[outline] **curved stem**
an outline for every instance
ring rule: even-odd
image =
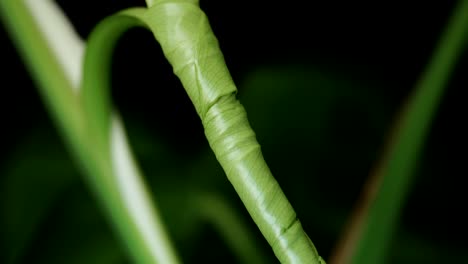
[[[166,57],[172,65],[175,74],[180,78],[202,121],[208,141],[217,158],[250,214],[282,263],[323,263],[314,246],[304,231],[293,209],[265,163],[253,131],[248,122],[245,110],[235,97],[237,90],[229,74],[217,41],[204,14],[199,7],[197,0],[161,0],[156,2],[145,12],[139,9],[128,10],[123,13],[136,19],[132,22],[130,18],[115,20],[107,19],[108,23],[134,23],[138,20],[147,24],[160,44]],[[108,151],[107,143],[110,118],[110,108],[108,92],[108,79],[104,65],[108,65],[108,51],[97,52],[89,57],[101,56],[102,70],[89,70],[90,78],[85,80],[84,100],[89,119],[93,118],[92,129],[98,136],[95,143],[104,151]],[[101,32],[95,36],[102,39],[94,43],[104,43],[114,39],[114,35],[107,36]],[[86,69],[97,65],[92,62]],[[107,152],[101,154],[107,156]]]
[[[254,220],[282,263],[323,263],[310,240],[303,230],[292,207],[269,170],[262,156],[259,145],[249,124],[244,109],[235,97],[236,90],[225,64],[216,39],[205,15],[198,6],[198,0],[161,0],[147,3],[152,4],[149,10],[133,9],[107,19],[98,26],[91,36],[86,56],[83,86],[83,103],[72,92],[72,87],[58,63],[49,52],[47,45],[20,1],[2,1],[1,10],[12,30],[34,74],[39,80],[45,98],[75,156],[88,176],[88,180],[109,214],[115,226],[126,242],[135,261],[141,263],[151,263],[155,262],[172,263],[178,262],[159,224],[148,228],[157,219],[155,210],[144,209],[148,214],[142,217],[147,220],[139,222],[133,215],[131,197],[136,193],[141,201],[149,201],[138,177],[124,181],[116,174],[118,157],[113,155],[113,150],[112,135],[112,115],[108,94],[108,65],[114,42],[124,31],[133,26],[141,26],[143,21],[150,27],[177,75],[181,80],[202,120],[209,143],[231,182]],[[133,191],[124,194],[126,184],[133,185]],[[162,245],[149,241],[148,237],[156,237]],[[151,230],[149,235],[141,230]],[[134,169],[130,174],[139,175]],[[135,167],[130,160],[130,168]]]
[[[112,115],[109,92],[110,68],[113,51],[119,37],[130,28],[143,26],[140,20],[132,16],[128,16],[123,13],[104,19],[91,34],[86,52],[83,83],[83,105],[89,126],[90,142],[94,147],[97,156],[104,160],[105,172],[99,177],[89,177],[91,186],[95,188],[97,193],[105,193],[100,197],[112,215],[119,220],[115,222],[135,260],[139,263],[177,263],[178,261],[170,242],[158,215],[156,207],[152,205],[149,193],[136,166],[128,146],[122,124],[117,114]],[[136,14],[145,10],[143,9],[133,9],[125,12]]]
[[[77,79],[81,79],[81,59],[79,54],[67,61],[70,51],[66,49],[75,46],[80,53],[82,43],[71,31],[71,27],[55,24],[65,19],[64,15],[56,13],[60,11],[48,1],[29,1],[31,5],[29,11],[24,1],[6,0],[0,2],[0,15],[38,86],[41,95],[47,107],[70,150],[105,209],[108,217],[127,246],[134,262],[139,263],[174,263],[178,262],[157,215],[157,211],[151,205],[151,200],[147,194],[126,142],[123,129],[117,116],[112,117],[112,128],[104,131],[96,131],[92,118],[87,119],[88,111],[84,109],[77,92],[79,87]],[[128,17],[121,26],[129,27],[139,23],[133,17],[129,24]],[[96,140],[100,133],[107,133],[106,144]],[[100,30],[119,31],[111,26],[103,25]],[[91,41],[91,46],[100,46],[99,42]],[[97,64],[98,71],[106,65]],[[93,58],[98,60],[101,53]],[[90,48],[93,55],[94,48]]]

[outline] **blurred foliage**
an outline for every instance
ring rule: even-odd
[[[226,9],[239,7],[222,7],[215,3],[206,3],[204,7],[222,46],[228,64],[239,87],[239,98],[245,107],[271,169],[297,212],[305,229],[325,259],[330,254],[371,167],[378,158],[393,117],[417,76],[431,50],[430,44],[405,42],[409,46],[404,54],[396,55],[402,48],[393,53],[380,50],[363,55],[366,48],[352,42],[340,49],[330,32],[338,27],[332,23],[318,32],[312,18],[310,31],[303,27],[304,32],[315,32],[317,43],[303,43],[304,37],[293,29],[284,31],[290,38],[275,40],[277,31],[286,26],[276,21],[268,28],[264,21],[272,21],[279,7],[252,8],[245,11],[236,32],[235,26],[226,22]],[[149,34],[134,30],[123,39],[116,53],[114,69],[114,100],[122,112],[132,145],[143,169],[166,224],[185,263],[243,262],[232,251],[215,226],[201,212],[199,196],[221,197],[242,219],[259,247],[254,250],[266,256],[267,263],[274,261],[274,256],[249,217],[208,147],[198,118],[186,95]],[[30,80],[26,77],[16,78],[5,76],[13,83],[8,94],[23,105],[0,109],[7,115],[5,151],[0,162],[0,229],[2,246],[0,263],[128,263],[124,251],[108,226],[46,114]],[[466,197],[460,177],[460,157],[454,153],[463,137],[459,131],[460,103],[460,87],[468,85],[461,70],[455,74],[436,120],[421,161],[417,180],[404,209],[400,227],[395,237],[388,263],[440,263],[448,260],[455,263],[468,263],[466,216],[462,216]],[[84,37],[103,16],[138,3],[119,1],[117,5],[100,13],[91,13],[78,30]],[[12,47],[4,44],[2,55],[8,53],[11,70],[27,76]],[[432,28],[442,27],[446,9],[423,13],[422,21],[432,20]],[[373,36],[374,43],[388,41],[387,48],[395,44],[390,26],[382,25],[382,29]],[[407,32],[400,23],[402,40],[423,22],[408,23],[412,7],[408,11],[402,11],[402,20],[408,24]],[[425,30],[415,32],[428,43],[436,39]],[[160,75],[161,84],[148,84],[149,76]],[[150,70],[143,70],[136,65],[143,61],[155,66]],[[357,30],[354,36],[366,44],[365,32]],[[342,33],[361,22],[343,26]],[[467,69],[465,54],[459,69]],[[398,8],[390,6],[383,19]],[[288,26],[305,19],[298,15]],[[75,20],[78,13],[66,9]],[[249,29],[250,24],[266,27]],[[325,43],[334,43],[327,52]],[[328,35],[332,38],[327,42],[322,39]],[[242,37],[242,29],[246,31],[247,37]],[[431,14],[442,13],[434,19]],[[289,5],[284,12],[293,10]],[[266,13],[260,18],[260,10]]]
[[[369,84],[361,84],[345,78],[337,78],[338,74],[307,67],[262,67],[248,75],[241,84],[240,100],[245,106],[271,168],[296,210],[310,236],[324,253],[331,249],[340,231],[371,165],[379,154],[379,148],[389,122],[389,109],[382,94],[377,93]],[[2,226],[7,230],[3,237],[8,255],[17,254],[17,263],[69,263],[70,259],[80,263],[125,263],[125,257],[90,195],[78,176],[52,125],[36,127],[13,154],[2,170]],[[186,156],[176,152],[164,140],[145,131],[140,123],[126,120],[129,128],[130,139],[161,209],[165,221],[186,263],[204,259],[216,262],[227,257],[235,259],[213,227],[198,216],[194,197],[206,191],[224,197],[247,219],[249,218],[205,143],[195,156]],[[463,245],[453,241],[451,247],[443,246],[406,228],[396,235],[394,261],[400,264],[412,259],[416,262],[435,263],[449,256],[468,258],[463,252]],[[268,246],[250,222],[248,227],[258,238],[261,250],[269,255]],[[214,256],[205,248],[220,248]]]

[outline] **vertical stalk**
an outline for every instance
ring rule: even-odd
[[[460,0],[455,7],[445,30],[442,35],[432,58],[410,97],[400,120],[395,134],[386,156],[375,176],[377,180],[377,194],[368,196],[374,199],[369,206],[368,214],[364,221],[355,227],[362,231],[352,256],[345,257],[344,263],[369,264],[385,262],[392,236],[396,228],[402,205],[411,186],[416,165],[423,149],[423,145],[427,137],[436,110],[442,97],[443,91],[449,80],[450,74],[454,70],[458,58],[466,44],[468,29],[468,0]]]

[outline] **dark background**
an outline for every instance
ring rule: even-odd
[[[250,119],[271,169],[299,215],[304,227],[322,255],[327,258],[338,238],[366,177],[379,156],[393,119],[427,64],[455,3],[451,1],[386,1],[366,3],[324,1],[276,3],[268,1],[202,1],[201,6],[209,18]],[[0,27],[0,61],[2,69],[2,152],[0,158],[0,182],[3,220],[4,258],[20,251],[17,263],[71,263],[70,259],[102,263],[127,263],[124,254],[71,161],[41,101],[35,86],[4,29]],[[208,149],[201,124],[186,94],[150,33],[136,28],[125,35],[116,49],[112,76],[114,101],[124,118],[131,141],[184,262],[220,262],[230,258],[237,262],[211,225],[199,224],[194,235],[183,234],[190,224],[178,219],[181,210],[187,210],[177,201],[189,191],[202,190],[224,195],[248,219],[246,212]],[[462,178],[467,174],[463,164],[466,146],[462,132],[462,87],[466,87],[467,58],[464,52],[453,74],[433,123],[412,189],[404,206],[400,224],[388,259],[393,263],[439,263],[447,259],[459,264],[468,261],[466,235],[466,197]],[[58,1],[84,39],[96,24],[106,16],[128,7],[145,5],[144,1]],[[259,237],[259,250],[273,259],[266,243]],[[260,236],[254,225],[246,220],[254,235]]]

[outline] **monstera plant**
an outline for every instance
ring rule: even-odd
[[[310,118],[323,125],[328,111],[334,107],[326,102],[339,102],[337,95],[354,99],[357,91],[335,88],[348,85],[323,74],[294,69],[280,73],[272,69],[257,72],[239,93],[229,72],[220,45],[198,0],[146,0],[147,7],[129,8],[107,17],[96,25],[85,42],[77,35],[66,15],[52,1],[4,0],[0,2],[1,19],[37,86],[41,97],[75,164],[72,168],[77,168],[112,230],[126,250],[126,254],[116,253],[112,249],[115,244],[101,237],[99,243],[87,245],[87,252],[99,252],[92,261],[86,254],[76,257],[51,250],[50,257],[56,261],[114,263],[127,258],[135,263],[177,263],[188,258],[184,253],[177,253],[184,241],[190,241],[204,223],[211,223],[238,262],[261,263],[271,261],[251,225],[243,216],[247,212],[279,261],[283,263],[326,263],[313,244],[321,245],[320,237],[308,236],[298,215],[273,174],[297,174],[294,163],[287,171],[274,170],[276,161],[273,156],[271,171],[265,160],[258,141],[276,145],[278,149],[288,149],[287,143],[298,146],[305,143],[291,136],[281,137],[281,133],[267,133],[276,128],[256,120],[290,120],[290,125],[297,120],[283,113],[319,108]],[[328,263],[383,263],[388,254],[402,204],[408,194],[416,166],[442,94],[465,43],[468,25],[468,1],[460,1],[440,39],[430,62],[397,118],[385,152],[368,182],[343,238]],[[174,170],[162,170],[152,178],[145,177],[127,138],[125,120],[115,105],[111,90],[113,75],[113,59],[123,34],[137,27],[151,33],[154,38],[154,48],[162,51],[193,105],[211,150],[184,165],[178,160],[157,165]],[[29,260],[24,255],[36,228],[33,216],[29,224],[18,223],[15,219],[42,214],[41,210],[21,212],[21,206],[7,203],[4,224],[7,228],[5,244],[7,264]],[[312,79],[310,86],[319,86],[313,100],[301,101],[299,90],[289,89],[297,98],[293,104],[270,99],[283,86],[302,86],[298,79]],[[207,188],[203,182],[213,181],[211,177],[200,175],[204,172],[220,179],[223,173],[217,169],[216,159],[246,210],[242,214],[224,194],[230,189]],[[134,143],[136,149],[150,145],[146,162],[151,163],[172,155],[164,143],[151,143]],[[317,199],[309,204],[317,223],[325,222],[327,210],[320,211],[322,200],[313,186],[308,186]],[[167,184],[158,181],[163,178],[195,172],[200,174]],[[374,101],[361,100],[356,103],[375,109],[381,107]],[[298,138],[308,131],[296,126]],[[204,247],[208,254],[216,254],[216,248]],[[8,172],[13,176],[21,168],[24,164]],[[50,166],[57,171],[61,162],[54,162]],[[7,188],[6,198],[16,197]],[[52,201],[54,196],[46,192],[43,196]],[[312,144],[322,150],[320,139]],[[63,177],[50,184],[70,180]],[[152,78],[157,86],[158,73]],[[31,186],[31,192],[41,191]],[[171,206],[165,206],[165,201],[171,201]]]

